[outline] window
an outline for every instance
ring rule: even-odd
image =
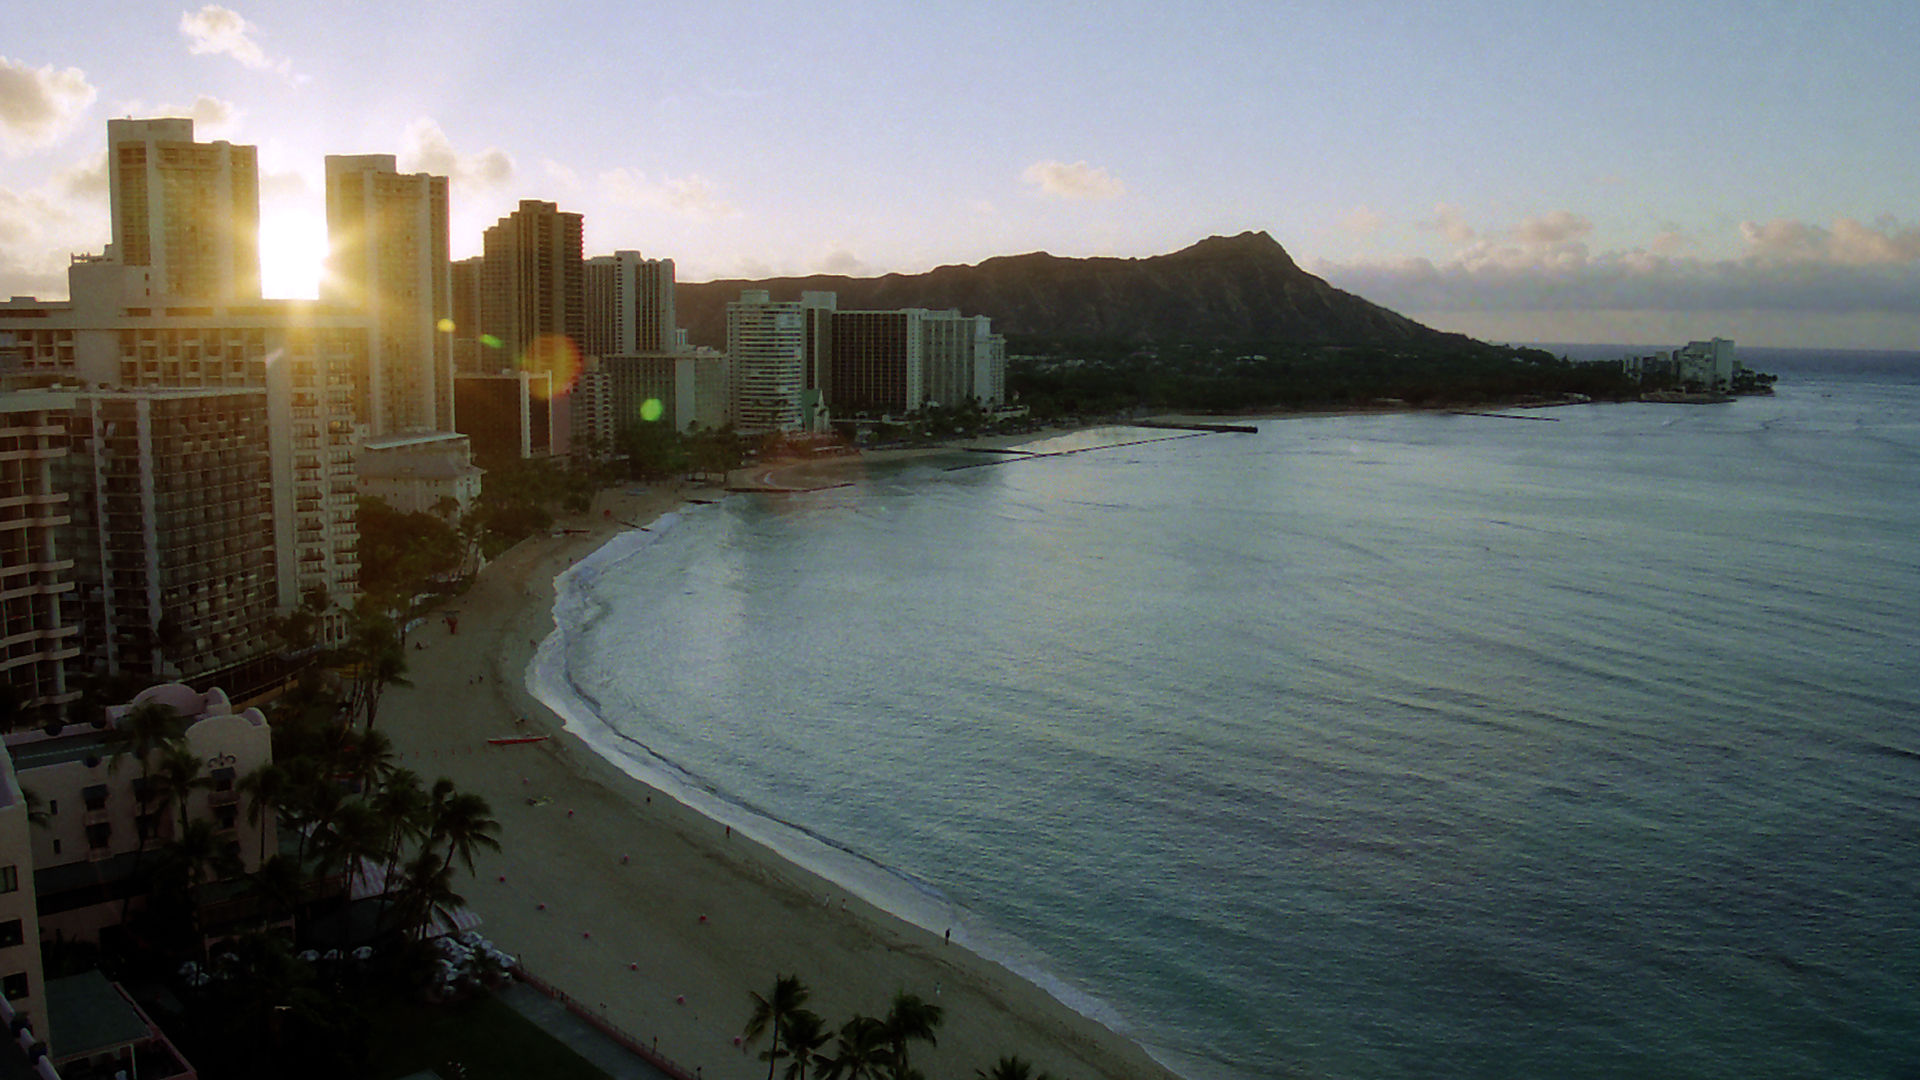
[[[10,1000],[16,1000],[26,997],[29,992],[29,981],[27,973],[20,972],[5,976],[0,982],[0,993],[4,993],[5,997]]]
[[[89,847],[95,849],[102,849],[108,846],[111,833],[111,825],[106,823],[86,826],[86,835]]]
[[[8,865],[0,868],[0,893],[8,893],[17,891],[19,887],[18,870],[17,865]]]
[[[219,828],[223,830],[230,830],[236,828],[237,816],[237,807],[229,805],[215,808]]]
[[[22,944],[24,940],[23,924],[21,919],[14,919],[0,923],[0,948],[16,946]]]

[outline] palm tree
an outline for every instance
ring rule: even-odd
[[[151,753],[184,734],[187,721],[171,706],[159,701],[147,701],[133,707],[120,717],[107,741],[114,747],[108,771],[115,772],[125,756],[130,755],[140,762],[143,778],[146,774]]]
[[[272,762],[265,762],[240,778],[235,789],[248,798],[247,819],[249,825],[259,827],[259,854],[257,865],[266,863],[266,837],[270,829],[261,823],[272,824],[282,802],[290,793],[291,779],[286,769]]]
[[[318,838],[318,858],[323,871],[339,870],[346,875],[350,898],[353,881],[366,861],[384,855],[386,832],[384,824],[368,804],[358,799],[342,804]]]
[[[197,944],[196,948],[204,954],[204,941],[199,920],[199,896],[202,885],[209,880],[219,880],[238,872],[240,864],[217,833],[213,822],[203,818],[188,821],[177,836],[162,849],[162,862],[157,876],[162,887],[177,890],[185,905],[189,924]]]
[[[391,619],[383,615],[363,615],[357,621],[347,652],[355,667],[356,675],[350,692],[349,717],[357,713],[364,717],[368,732],[373,730],[380,698],[389,685],[412,686],[406,678],[407,666],[405,651]]]
[[[810,1010],[800,1009],[793,1012],[787,1019],[785,1030],[787,1049],[791,1059],[783,1074],[784,1080],[806,1080],[809,1066],[825,1063],[828,1059],[819,1052],[830,1036],[822,1019]]]
[[[902,991],[897,992],[882,1023],[890,1052],[890,1074],[893,1080],[911,1080],[918,1075],[909,1064],[908,1042],[923,1041],[936,1046],[935,1032],[944,1017],[944,1008],[926,1002],[917,995]]]
[[[991,1068],[976,1070],[976,1080],[1051,1080],[1050,1074],[1042,1072],[1036,1076],[1032,1074],[1032,1067],[1030,1063],[1016,1056],[1003,1056],[997,1060]]]
[[[190,816],[188,801],[192,791],[211,787],[213,782],[202,774],[202,760],[182,739],[166,744],[150,778],[151,783],[164,793],[178,801],[178,827],[184,831]]]
[[[878,1019],[870,1016],[855,1016],[840,1027],[835,1053],[820,1075],[820,1080],[877,1080],[889,1054],[884,1024]]]
[[[248,879],[248,892],[258,900],[265,915],[263,922],[272,922],[274,917],[285,912],[294,919],[296,941],[298,937],[298,909],[302,894],[302,881],[298,868],[292,860],[281,854],[276,854],[261,863],[258,868]]]
[[[424,937],[428,922],[435,913],[445,913],[464,903],[464,898],[451,889],[451,869],[437,859],[432,851],[423,848],[408,864],[403,873],[403,885],[400,907],[407,926],[416,938]]]
[[[344,747],[344,764],[347,771],[361,787],[363,791],[373,791],[393,771],[396,756],[388,736],[370,728]]]
[[[394,881],[404,845],[410,840],[424,840],[428,833],[431,806],[427,793],[421,789],[419,776],[411,770],[400,768],[389,774],[385,783],[370,801],[370,806],[383,825],[386,834],[385,877],[389,882]],[[383,910],[392,894],[390,888],[383,896]]]
[[[491,817],[491,808],[485,799],[477,794],[461,792],[449,795],[441,805],[431,828],[429,846],[440,841],[447,842],[445,865],[450,869],[455,858],[459,857],[470,873],[474,872],[474,854],[477,849],[500,850],[500,843],[494,834],[500,830],[500,823]]]
[[[769,1062],[768,1080],[773,1080],[777,1059],[784,1054],[780,1049],[780,1042],[790,1018],[802,1008],[810,992],[796,975],[777,975],[772,993],[765,997],[757,992],[749,992],[753,1003],[753,1010],[742,1036],[751,1043],[763,1032],[771,1032],[772,1038],[769,1049],[761,1055]]]

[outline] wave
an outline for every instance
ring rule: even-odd
[[[635,780],[766,847],[789,862],[844,892],[933,935],[951,935],[952,941],[1034,985],[1079,1014],[1136,1041],[1161,1063],[1175,1069],[1179,1054],[1143,1041],[1115,1006],[1059,977],[1035,948],[957,904],[935,886],[900,868],[889,866],[794,821],[742,799],[659,752],[606,718],[602,703],[575,679],[569,659],[584,634],[604,617],[609,607],[600,590],[608,573],[624,562],[642,556],[686,517],[682,511],[664,515],[647,530],[623,533],[573,565],[555,579],[554,628],[540,643],[525,672],[525,683],[532,694],[562,719],[564,729]],[[834,902],[832,893],[821,896],[823,905]]]

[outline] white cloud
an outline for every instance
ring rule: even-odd
[[[560,162],[547,158],[542,160],[542,169],[549,178],[569,189],[578,188],[578,175],[576,170]]]
[[[711,183],[698,174],[652,180],[642,171],[622,167],[600,173],[599,180],[609,197],[620,203],[633,207],[666,211],[684,217],[706,220],[737,217],[740,210],[718,197]]]
[[[0,56],[0,148],[10,157],[53,145],[62,139],[73,129],[96,98],[97,91],[77,67],[58,70],[48,65],[36,69]]]
[[[834,247],[817,263],[817,272],[821,273],[856,277],[870,275],[872,267],[844,248]]]
[[[1366,235],[1376,232],[1384,221],[1383,217],[1364,204],[1356,206],[1340,219],[1339,224],[1342,229],[1355,234]]]
[[[1523,220],[1512,232],[1513,237],[1522,243],[1530,245],[1563,245],[1577,240],[1593,232],[1593,224],[1589,219],[1565,210],[1559,210],[1546,215]]]
[[[1023,181],[1038,188],[1041,194],[1051,197],[1079,200],[1108,200],[1120,197],[1125,191],[1124,183],[1110,176],[1104,169],[1093,167],[1083,160],[1069,164],[1053,160],[1035,162],[1020,175]]]
[[[1873,227],[1848,218],[1838,219],[1831,228],[1780,219],[1763,223],[1741,222],[1740,233],[1748,245],[1750,259],[1767,264],[1809,263],[1848,266],[1881,266],[1920,262],[1920,226],[1903,226],[1891,218],[1883,218]]]
[[[203,94],[197,96],[192,104],[186,106],[164,103],[151,105],[137,99],[122,103],[118,110],[121,114],[138,117],[188,117],[194,121],[196,140],[207,141],[233,134],[244,114],[240,108],[230,101]]]
[[[1464,245],[1475,239],[1477,233],[1465,220],[1458,208],[1447,204],[1436,204],[1433,218],[1421,220],[1415,223],[1418,228],[1439,232],[1446,240],[1457,245]]]
[[[1920,227],[1885,218],[1870,226],[1845,218],[1827,227],[1785,220],[1741,225],[1748,252],[1739,258],[1711,260],[1671,253],[1690,242],[1678,229],[1663,228],[1648,246],[1594,253],[1580,240],[1564,239],[1587,233],[1583,218],[1556,222],[1549,215],[1544,227],[1515,229],[1537,242],[1518,244],[1480,243],[1439,264],[1425,259],[1343,264],[1321,262],[1315,271],[1336,285],[1397,310],[1411,312],[1747,311],[1920,316]]]
[[[178,25],[180,33],[187,37],[190,53],[197,55],[227,55],[249,68],[271,71],[292,78],[291,60],[284,58],[275,59],[269,56],[251,36],[256,26],[233,10],[219,5],[209,4],[194,12],[183,12]]]
[[[444,176],[457,183],[471,184],[483,188],[496,188],[504,185],[513,178],[515,170],[513,160],[505,151],[490,147],[476,154],[463,155],[457,152],[449,139],[433,119],[422,117],[409,124],[402,137],[406,148],[400,156],[407,171],[421,171]]]
[[[58,296],[66,295],[66,272],[73,235],[105,231],[104,200],[98,214],[83,216],[60,199],[52,197],[45,191],[22,191],[0,188],[0,297],[15,295]]]
[[[96,200],[104,206],[109,194],[109,179],[106,156],[103,150],[56,173],[54,184],[56,188],[70,198],[81,200]]]

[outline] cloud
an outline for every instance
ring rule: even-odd
[[[1513,237],[1525,245],[1560,245],[1575,241],[1593,232],[1592,222],[1583,216],[1561,209],[1546,215],[1523,220],[1512,232]]]
[[[1364,204],[1356,206],[1339,220],[1339,224],[1342,229],[1349,232],[1364,235],[1375,233],[1383,222],[1382,216]]]
[[[204,140],[231,134],[245,115],[241,109],[230,101],[203,94],[197,96],[191,105],[161,104],[150,105],[138,99],[123,102],[118,111],[124,115],[140,117],[189,117],[194,121],[196,139]]]
[[[609,197],[622,204],[639,208],[665,211],[684,217],[707,220],[740,216],[738,209],[718,197],[711,183],[698,174],[652,180],[642,171],[622,167],[600,173],[599,180]]]
[[[1753,261],[1768,264],[1827,264],[1858,267],[1896,265],[1920,261],[1920,226],[1901,226],[1897,221],[1884,217],[1873,227],[1848,218],[1838,219],[1831,228],[1780,219],[1762,223],[1742,222],[1739,228]]]
[[[97,222],[84,219],[59,200],[40,192],[0,188],[0,297],[15,295],[57,296],[66,294],[66,273],[73,235],[104,230],[104,212]]]
[[[817,272],[854,277],[865,276],[871,273],[871,266],[845,249],[836,247],[829,251],[817,264]]]
[[[1339,286],[1396,310],[1418,312],[1731,311],[1845,314],[1888,313],[1920,317],[1920,227],[1885,218],[1870,226],[1844,218],[1827,227],[1785,220],[1743,223],[1738,231],[1748,247],[1741,257],[1711,260],[1669,253],[1684,240],[1675,229],[1663,229],[1649,246],[1594,254],[1583,242],[1564,237],[1585,234],[1584,219],[1558,220],[1550,214],[1543,228],[1514,230],[1537,242],[1513,244],[1481,243],[1441,262],[1420,259],[1348,264],[1319,263],[1315,271]]]
[[[1125,193],[1124,183],[1110,176],[1104,169],[1093,167],[1083,160],[1070,164],[1050,160],[1033,163],[1020,175],[1023,181],[1038,188],[1041,194],[1051,197],[1078,200],[1108,200],[1117,198]]]
[[[446,176],[452,181],[484,188],[496,188],[504,185],[513,178],[515,171],[513,160],[505,151],[490,147],[476,154],[464,155],[457,153],[450,140],[432,118],[422,117],[409,124],[402,137],[406,148],[400,156],[407,171],[420,171]]]
[[[73,129],[97,97],[97,91],[77,67],[58,70],[49,65],[36,69],[0,56],[0,151],[11,157],[56,144]]]
[[[249,68],[273,71],[283,76],[292,77],[291,60],[284,58],[272,59],[249,34],[258,27],[233,10],[219,5],[208,4],[195,12],[183,12],[178,25],[180,33],[187,38],[190,53],[197,55],[227,55]]]
[[[58,172],[54,178],[55,187],[69,198],[81,200],[98,200],[104,203],[108,196],[110,186],[106,155],[103,150]]]
[[[578,175],[576,170],[560,162],[548,158],[541,161],[543,170],[549,178],[567,188],[578,188]]]
[[[1467,244],[1476,238],[1476,231],[1468,225],[1457,207],[1446,204],[1436,204],[1433,218],[1421,220],[1415,223],[1418,228],[1439,232],[1446,240],[1457,245]]]

